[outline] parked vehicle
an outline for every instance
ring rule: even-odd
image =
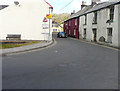
[[[59,32],[57,35],[57,37],[62,38],[67,38],[67,36],[65,32]]]

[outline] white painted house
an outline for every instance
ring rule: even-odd
[[[7,6],[6,8],[0,10],[0,40],[5,40],[8,35],[21,35],[21,39],[24,40],[52,40],[52,19],[48,19],[43,22],[43,21],[47,14],[51,15],[53,7],[47,2],[44,0],[17,0],[19,1],[15,1],[11,6],[10,4],[8,8]]]
[[[94,5],[93,8],[92,8],[86,12],[82,15],[81,15],[79,19],[80,19],[80,27],[79,25],[80,37],[81,37],[89,41],[96,41],[100,43],[101,43],[101,41],[108,44],[109,45],[116,47],[119,47],[120,49],[120,36],[119,38],[120,34],[120,2],[119,0],[116,2],[105,2]]]

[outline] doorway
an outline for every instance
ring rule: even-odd
[[[86,39],[86,29],[84,29],[84,39]]]
[[[112,32],[113,32],[112,28],[108,28],[107,32],[108,30],[108,36],[107,41],[108,43],[112,43]]]
[[[97,42],[97,29],[93,29],[93,41],[96,42]]]

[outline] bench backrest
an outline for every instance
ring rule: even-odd
[[[21,38],[21,35],[13,34],[8,34],[7,37],[12,38]]]

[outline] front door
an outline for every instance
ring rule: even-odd
[[[96,42],[97,40],[97,29],[93,29],[93,41]]]
[[[86,39],[86,29],[84,29],[84,39]]]
[[[108,28],[108,36],[107,41],[108,43],[112,43],[112,28]]]

